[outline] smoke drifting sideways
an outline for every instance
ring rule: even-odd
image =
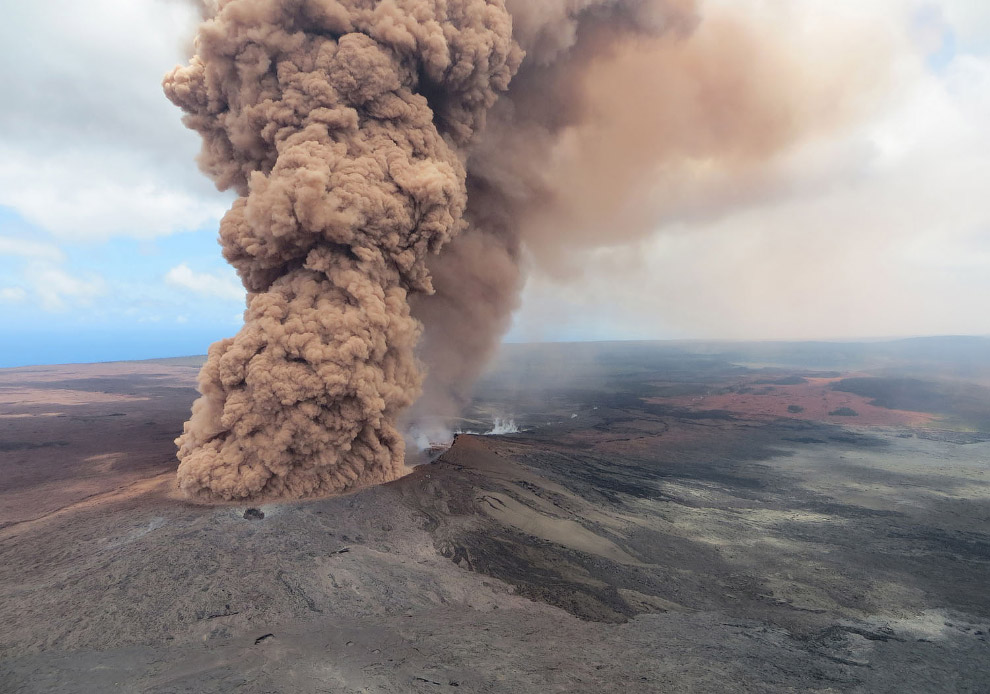
[[[413,407],[413,419],[458,413],[509,324],[528,271],[580,286],[586,277],[622,271],[597,265],[593,250],[634,244],[681,220],[720,215],[777,194],[789,186],[789,173],[779,164],[792,152],[855,122],[873,107],[889,79],[891,44],[897,38],[870,24],[853,24],[816,12],[817,27],[803,26],[787,13],[758,2],[586,2],[507,0],[516,38],[527,54],[510,86],[488,114],[486,127],[472,145],[468,162],[468,229],[429,263],[437,293],[412,297],[413,313],[425,325],[423,357],[429,370],[424,395]]]
[[[178,442],[179,485],[191,498],[230,500],[328,495],[397,478],[405,473],[403,430],[429,418],[455,416],[508,326],[523,284],[527,262],[551,264],[571,248],[627,242],[650,232],[656,220],[651,183],[672,155],[735,161],[740,171],[801,139],[819,120],[800,89],[793,97],[757,80],[778,76],[745,71],[775,65],[742,25],[722,24],[713,38],[691,0],[220,0],[207,3],[191,63],[165,76],[165,94],[185,112],[184,122],[205,139],[199,163],[220,189],[234,189],[240,196],[220,224],[223,256],[236,268],[248,293],[244,327],[236,336],[213,345],[199,379],[201,394]],[[690,123],[677,108],[655,110],[673,98],[697,103],[704,96]],[[677,90],[643,76],[664,66]],[[629,128],[608,127],[613,115]]]

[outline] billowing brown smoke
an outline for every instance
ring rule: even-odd
[[[404,445],[395,420],[419,395],[422,375],[414,352],[421,327],[410,315],[408,294],[433,291],[426,260],[462,229],[466,197],[461,149],[471,140],[500,91],[506,88],[522,56],[511,36],[511,21],[501,2],[424,0],[394,2],[311,0],[228,0],[218,3],[216,16],[202,25],[191,65],[174,70],[163,82],[167,96],[186,111],[185,123],[205,137],[200,163],[221,188],[235,188],[241,196],[221,222],[220,237],[225,257],[236,267],[249,293],[244,327],[236,336],[213,345],[200,377],[201,394],[179,443],[179,485],[189,495],[213,499],[310,496],[393,479],[402,474]]]
[[[786,146],[810,127],[806,95],[781,99],[773,85],[760,82],[781,77],[758,43],[731,23],[701,28],[693,0],[221,0],[211,3],[190,64],[165,77],[166,95],[186,112],[185,122],[205,138],[200,164],[221,189],[234,188],[240,195],[219,228],[224,255],[236,267],[249,293],[244,327],[236,337],[214,344],[200,378],[201,396],[179,442],[179,482],[186,494],[211,499],[319,496],[396,478],[404,472],[404,443],[397,421],[421,394],[425,363],[425,394],[407,418],[455,414],[506,328],[518,300],[527,259],[552,267],[564,248],[617,244],[648,232],[672,205],[656,186],[684,170],[672,164],[722,157],[740,170]]]

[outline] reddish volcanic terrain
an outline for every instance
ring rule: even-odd
[[[891,409],[873,405],[869,398],[832,389],[834,385],[846,378],[862,375],[853,373],[832,377],[805,376],[802,383],[784,383],[757,378],[751,378],[730,386],[727,393],[724,388],[712,394],[663,398],[650,398],[649,402],[673,404],[696,410],[723,410],[748,417],[765,418],[777,418],[784,417],[854,426],[923,427],[935,424],[936,417],[930,413]],[[851,409],[855,414],[832,414],[843,408]]]

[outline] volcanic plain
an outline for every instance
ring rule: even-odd
[[[337,498],[266,504],[198,505],[183,499],[175,488],[174,444],[192,401],[199,358],[0,370],[0,692],[988,692],[990,680],[990,339],[935,338],[884,343],[638,343],[508,346],[453,431],[460,431],[449,450],[398,481]],[[514,434],[486,435],[496,419],[513,422]]]

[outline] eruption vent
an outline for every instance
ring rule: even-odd
[[[325,495],[396,478],[405,471],[402,427],[456,414],[507,327],[523,282],[523,258],[558,274],[572,252],[639,239],[667,220],[725,204],[761,184],[759,165],[826,121],[836,120],[835,104],[850,103],[769,41],[767,27],[748,28],[733,15],[700,23],[692,0],[210,0],[190,64],[165,77],[165,92],[205,140],[199,163],[221,189],[234,188],[240,196],[221,222],[220,242],[249,292],[244,328],[234,337],[213,345],[200,377],[201,396],[178,444],[180,486],[191,496],[220,500]]]

